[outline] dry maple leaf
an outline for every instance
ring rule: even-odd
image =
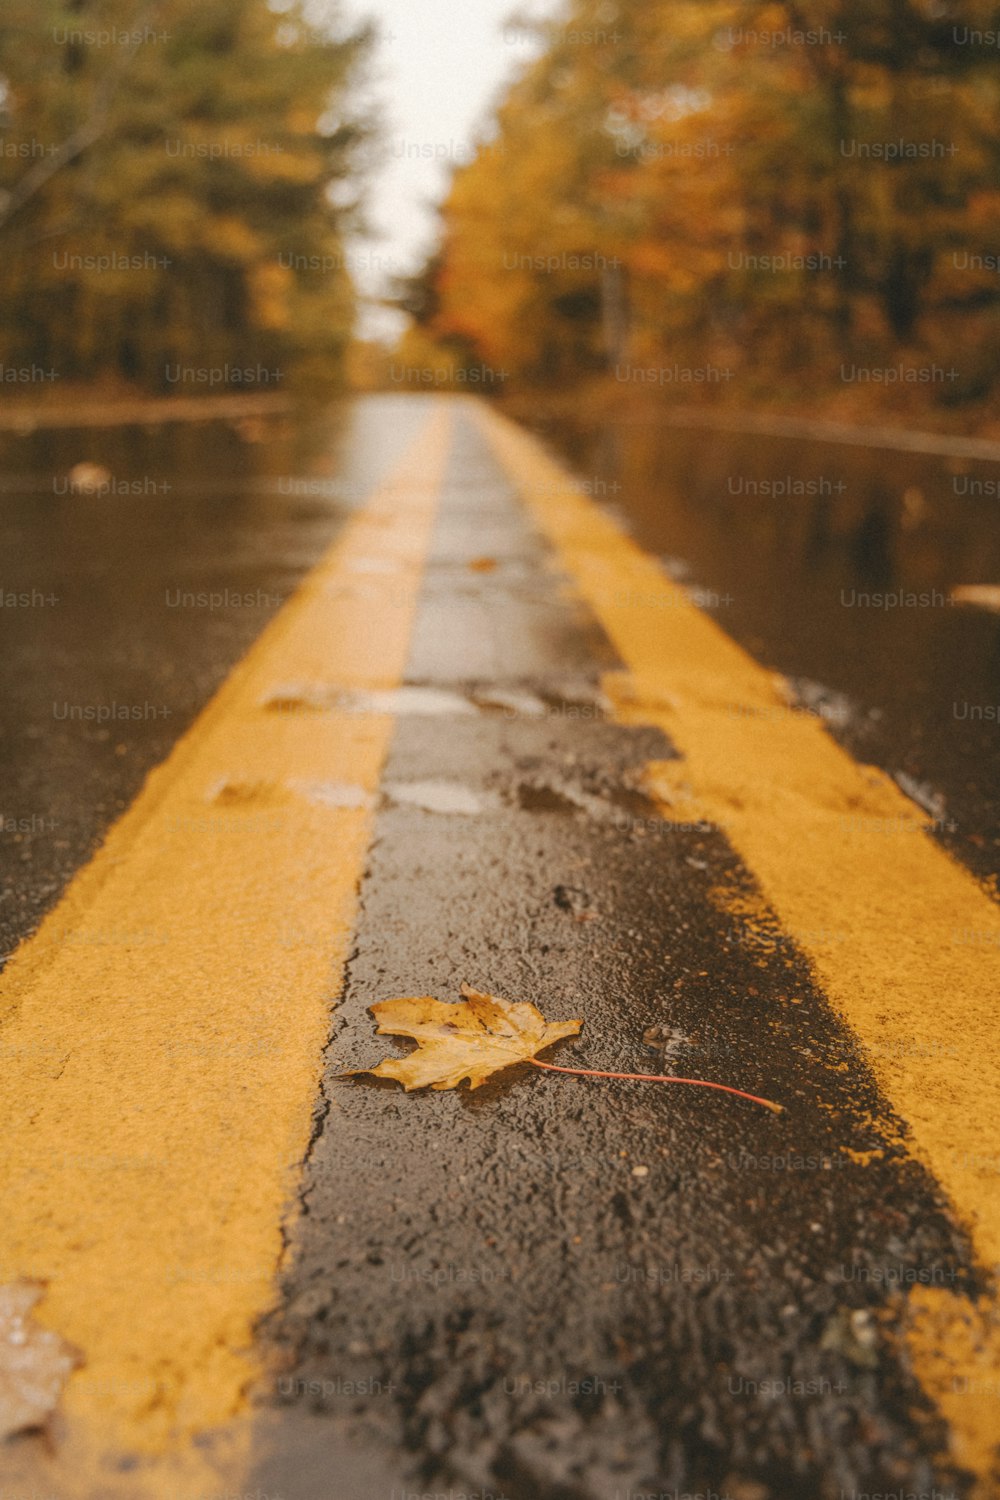
[[[378,1021],[377,1033],[411,1037],[419,1046],[404,1058],[387,1058],[374,1068],[352,1070],[339,1076],[348,1077],[363,1073],[392,1078],[401,1083],[407,1091],[427,1087],[440,1090],[455,1088],[467,1077],[473,1089],[501,1069],[523,1061],[547,1071],[585,1077],[689,1085],[738,1096],[781,1114],[782,1105],[725,1084],[668,1075],[637,1074],[561,1066],[540,1061],[536,1054],[562,1038],[580,1033],[582,1020],[549,1023],[532,1003],[511,1001],[477,991],[465,984],[461,986],[463,1002],[449,1003],[430,997],[404,997],[378,1002],[369,1009]]]
[[[44,1290],[39,1283],[23,1280],[0,1286],[0,1440],[16,1433],[43,1426],[56,1407],[65,1382],[75,1366],[81,1362],[79,1354],[54,1331],[34,1322],[30,1312]]]
[[[398,998],[379,1002],[369,1008],[378,1021],[377,1033],[410,1037],[418,1043],[417,1049],[405,1057],[386,1059],[374,1068],[357,1070],[398,1080],[408,1091],[421,1088],[452,1089],[467,1077],[472,1088],[476,1088],[495,1072],[519,1062],[531,1061],[537,1053],[563,1038],[578,1034],[583,1023],[577,1019],[549,1024],[533,1003],[513,1002],[461,985],[462,1002],[448,1003],[429,997]]]

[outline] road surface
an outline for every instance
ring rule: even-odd
[[[943,849],[934,818],[884,771],[857,758],[521,430],[470,400],[377,398],[357,405],[325,452],[274,454],[313,485],[284,485],[280,466],[256,500],[233,502],[222,449],[217,484],[148,511],[137,584],[101,572],[99,499],[81,496],[75,546],[31,552],[17,583],[74,603],[31,607],[33,668],[15,631],[6,754],[22,817],[55,822],[11,831],[25,874],[3,920],[11,958],[0,981],[0,1051],[9,1085],[1,1282],[41,1281],[40,1319],[79,1353],[47,1432],[15,1436],[2,1449],[3,1495],[204,1497],[242,1494],[314,1500],[423,1495],[598,1500],[715,1495],[733,1500],[860,1500],[871,1494],[984,1497],[995,1493],[1000,1363],[993,1276],[1000,1259],[1000,1070],[989,1050],[1000,955],[1000,913],[973,868]],[[463,981],[585,1024],[547,1057],[564,1066],[709,1078],[780,1102],[783,1114],[710,1090],[512,1070],[475,1091],[405,1094],[390,1082],[345,1075],[398,1050],[375,1033],[368,1006],[399,994],[457,999]],[[149,608],[151,596],[256,590],[256,603]],[[169,715],[118,715],[116,707],[151,704]],[[274,537],[275,560],[248,538]]]

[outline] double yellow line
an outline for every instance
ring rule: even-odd
[[[31,1276],[46,1283],[39,1317],[79,1349],[84,1360],[64,1392],[57,1450],[58,1494],[187,1497],[220,1492],[220,1477],[243,1471],[250,1453],[244,1390],[263,1373],[253,1352],[253,1325],[273,1300],[284,1219],[308,1137],[332,1002],[338,996],[392,723],[389,714],[338,711],[338,692],[394,688],[402,679],[450,438],[450,413],[439,408],[412,450],[260,639],[0,979],[0,1045],[7,1129],[0,1179],[0,1282]],[[617,648],[627,672],[610,684],[620,719],[661,725],[685,759],[649,768],[665,817],[706,818],[723,828],[779,919],[805,952],[824,991],[866,1048],[889,1102],[910,1127],[912,1147],[950,1195],[985,1266],[1000,1264],[1000,1074],[992,1031],[1000,978],[1000,911],[982,888],[930,840],[925,819],[884,776],[853,762],[812,718],[791,711],[774,679],[696,609],[525,433],[478,406],[482,426],[560,563]],[[933,1286],[910,1292],[910,1357],[950,1422],[956,1456],[992,1494],[1000,1342],[994,1310]],[[207,1431],[217,1435],[211,1459],[192,1440]],[[139,1467],[116,1475],[121,1457],[136,1458]]]

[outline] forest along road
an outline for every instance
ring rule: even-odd
[[[52,868],[14,934],[25,939],[0,980],[0,1044],[10,1116],[1,1283],[33,1277],[45,1285],[36,1316],[77,1351],[47,1437],[16,1435],[0,1458],[11,1493],[362,1500],[407,1494],[583,1500],[715,1494],[737,1500],[859,1500],[873,1493],[977,1498],[995,1494],[1000,1348],[993,1275],[1000,1260],[1000,1075],[989,1044],[1000,957],[1000,914],[983,885],[934,841],[931,818],[885,775],[854,760],[521,430],[470,400],[362,401],[340,435],[337,461],[368,475],[370,494],[319,524],[296,562],[302,586],[204,679],[208,707],[189,699],[182,735],[145,785],[133,770],[128,807],[90,863],[82,840]],[[375,1032],[368,1006],[402,994],[457,1000],[463,982],[584,1025],[544,1056],[561,1066],[703,1078],[779,1102],[782,1114],[715,1090],[511,1069],[473,1091],[405,1093],[393,1082],[343,1074],[404,1050]],[[42,786],[59,783],[59,758],[41,742]]]

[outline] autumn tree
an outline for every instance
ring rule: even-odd
[[[995,330],[1000,290],[990,238],[998,205],[996,120],[1000,96],[994,41],[1000,22],[995,5],[900,0],[574,0],[565,16],[539,29],[544,48],[514,82],[496,116],[494,136],[473,163],[457,172],[443,209],[441,247],[421,277],[415,313],[425,333],[447,341],[465,357],[505,361],[525,379],[541,383],[632,361],[704,363],[710,355],[774,385],[800,369],[820,369],[846,357],[962,346],[964,373],[957,394],[973,394],[998,376]]]
[[[342,250],[357,190],[356,149],[365,132],[351,105],[352,82],[366,52],[368,36],[310,27],[297,0],[146,0],[7,0],[0,52],[3,113],[0,146],[0,274],[5,312],[0,317],[0,355],[8,365],[39,359],[69,379],[118,378],[155,391],[174,391],[181,366],[229,370],[223,383],[238,384],[244,370],[319,380],[335,377],[352,326],[353,294]]]

